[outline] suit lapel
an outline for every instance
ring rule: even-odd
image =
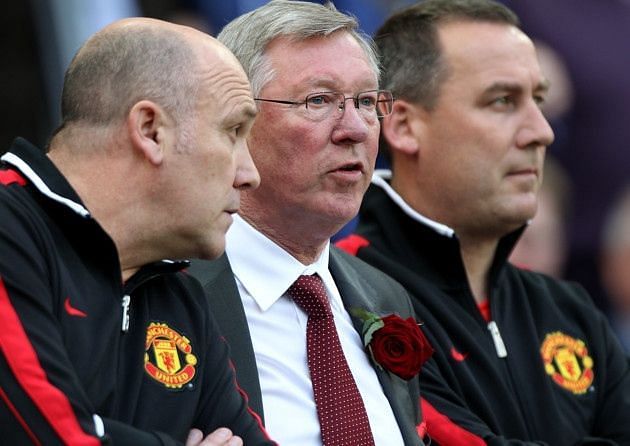
[[[238,289],[226,255],[214,261],[195,260],[188,271],[201,282],[208,297],[212,313],[219,324],[223,335],[229,343],[231,358],[235,368],[239,386],[247,394],[249,406],[264,420],[262,397],[256,362],[247,321]]]
[[[329,267],[341,296],[344,306],[351,316],[355,328],[362,339],[362,331],[363,321],[352,314],[352,308],[361,308],[378,315],[385,315],[383,308],[387,308],[383,300],[388,297],[379,295],[366,278],[360,275],[355,268],[340,255],[335,249],[331,249]],[[415,427],[415,413],[414,406],[419,403],[412,402],[407,382],[374,364],[370,358],[385,395],[389,401],[402,433],[406,445],[419,444],[419,439]]]

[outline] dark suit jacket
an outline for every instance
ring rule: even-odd
[[[195,260],[188,271],[201,281],[208,297],[211,308],[231,348],[231,353],[240,385],[248,395],[250,407],[264,418],[261,392],[256,363],[246,318],[233,274],[226,255],[215,261]],[[407,292],[394,280],[363,262],[331,246],[329,268],[338,288],[346,309],[355,308],[363,308],[378,315],[397,314],[404,318],[413,317],[413,311]],[[422,445],[415,427],[421,419],[418,380],[405,381],[394,375],[377,367],[376,372],[384,392],[389,401],[399,425],[406,445]],[[363,321],[351,315],[356,330],[361,333]]]

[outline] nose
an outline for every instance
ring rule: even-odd
[[[336,122],[332,134],[332,139],[335,144],[350,144],[359,143],[365,141],[369,134],[371,126],[375,125],[378,126],[378,120],[375,116],[374,123],[368,123],[361,115],[359,109],[355,107],[353,102],[349,104],[345,102],[354,98],[347,98],[344,102],[344,106],[339,112],[341,115]]]
[[[532,104],[529,106],[524,119],[524,123],[517,137],[517,144],[519,148],[538,147],[542,146],[547,147],[554,141],[554,133],[549,123],[536,103],[532,100]]]
[[[260,176],[251,156],[247,143],[243,142],[236,150],[236,171],[234,183],[234,188],[241,190],[256,189],[260,183]]]

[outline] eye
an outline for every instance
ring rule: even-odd
[[[516,96],[509,94],[505,94],[492,98],[489,102],[489,106],[494,109],[498,111],[512,110],[512,109],[516,108],[518,100]]]
[[[534,95],[533,98],[536,103],[539,107],[540,108],[544,106],[546,102],[546,97],[542,95]]]
[[[377,98],[376,94],[365,94],[360,96],[359,96],[358,100],[360,108],[361,107],[367,109],[371,109],[375,108],[377,102]]]
[[[239,137],[242,133],[243,129],[243,127],[241,124],[237,124],[237,125],[232,126],[228,131],[231,138],[235,138]]]
[[[315,93],[307,96],[306,103],[307,107],[312,108],[324,107],[329,105],[334,102],[336,95],[333,93],[324,92],[322,93]]]
[[[492,104],[503,105],[511,104],[514,101],[508,96],[504,96],[496,98],[495,97],[492,101]]]

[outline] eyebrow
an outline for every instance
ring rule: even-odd
[[[523,89],[522,85],[517,83],[505,82],[496,82],[486,89],[484,93],[488,94],[489,93],[508,91],[514,93],[522,93]],[[548,91],[550,86],[550,82],[546,79],[544,79],[538,83],[533,91],[539,93]]]
[[[248,103],[247,104],[239,106],[231,110],[226,116],[223,121],[225,125],[231,125],[251,120],[254,120],[258,113],[258,111],[256,107]]]
[[[338,80],[331,78],[314,77],[304,80],[306,81],[302,84],[307,86],[306,89],[321,89],[317,91],[341,91]],[[358,88],[358,91],[365,91],[378,89],[378,82],[374,82],[374,86],[372,86],[372,79],[360,83],[361,87]]]
[[[257,108],[254,106],[250,104],[247,104],[244,108],[244,112],[247,118],[249,118],[253,119],[257,116],[258,112]]]

